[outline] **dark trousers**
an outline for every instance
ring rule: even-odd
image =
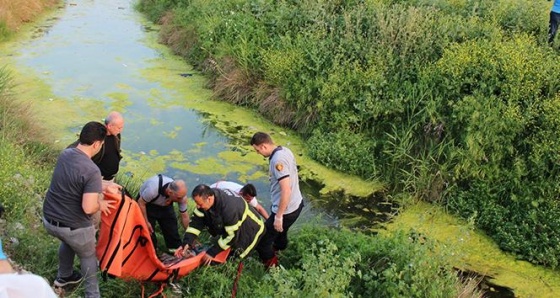
[[[550,15],[549,25],[548,38],[548,42],[551,46],[553,44],[555,36],[557,32],[560,21],[560,13],[552,12],[551,10]]]
[[[287,234],[289,229],[298,218],[304,206],[303,200],[298,208],[298,209],[291,213],[283,215],[283,232],[279,232],[274,229],[274,225],[275,213],[272,213],[266,221],[265,224],[266,231],[263,237],[257,246],[257,250],[262,261],[267,261],[275,256],[275,250],[283,250],[287,248],[288,243],[288,239]]]
[[[178,227],[177,218],[173,205],[165,206],[159,206],[151,204],[147,204],[146,208],[147,212],[148,220],[152,226],[155,232],[156,226],[156,222],[158,223],[162,232],[165,242],[167,249],[175,249],[181,246],[182,244],[178,231]],[[157,239],[154,232],[152,235],[152,241],[157,250]]]

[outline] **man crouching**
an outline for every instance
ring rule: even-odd
[[[233,255],[244,259],[253,248],[257,248],[258,243],[265,231],[264,224],[257,212],[240,197],[227,190],[214,189],[204,184],[200,184],[195,187],[192,192],[192,196],[197,206],[193,214],[191,222],[185,233],[183,240],[183,246],[177,251],[176,256],[181,256],[186,252],[193,248],[193,243],[198,237],[202,229],[206,228],[212,236],[219,236],[218,240],[211,248],[207,250],[202,262],[208,266],[217,254],[231,247]]]

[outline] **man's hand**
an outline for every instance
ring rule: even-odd
[[[197,255],[195,251],[192,250],[188,244],[184,245],[186,246],[180,247],[175,251],[174,256],[179,258],[183,258],[187,259],[193,257]]]
[[[280,216],[276,215],[274,221],[274,229],[278,232],[283,232],[283,216]]]
[[[188,244],[183,247],[184,246],[182,246],[178,248],[177,249],[174,254],[175,257],[182,257],[185,250],[188,249]]]
[[[114,194],[119,193],[121,190],[122,192],[122,186],[118,184],[111,181],[107,181],[103,180],[102,183],[102,187],[103,191]]]
[[[107,215],[111,214],[111,210],[109,209],[115,209],[115,201],[111,201],[103,199],[102,195],[101,198],[98,200],[99,204],[99,209],[103,214]]]
[[[207,267],[211,263],[213,259],[214,258],[207,254],[204,254],[203,258],[202,259],[202,264],[207,265]]]

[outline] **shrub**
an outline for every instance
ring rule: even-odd
[[[555,216],[559,207],[552,203],[556,198],[558,149],[557,93],[560,82],[555,52],[542,45],[546,29],[546,17],[542,3],[520,0],[481,1],[477,0],[455,0],[299,1],[183,1],[160,1],[158,5],[169,5],[171,16],[169,36],[178,31],[178,38],[168,38],[189,61],[208,72],[216,95],[238,104],[254,107],[277,123],[294,128],[308,140],[308,154],[329,167],[368,178],[384,179],[396,191],[406,191],[426,200],[447,202],[458,213],[472,217],[503,247],[535,262],[554,266],[555,246],[550,240],[559,235],[548,228],[557,226],[543,221]],[[527,235],[536,227],[545,232],[541,238]],[[534,215],[531,221],[522,219],[524,211]],[[156,5],[153,1],[145,0],[145,10]],[[514,230],[517,224],[527,225],[519,231]],[[475,198],[475,193],[489,197]]]

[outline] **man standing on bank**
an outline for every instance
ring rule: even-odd
[[[107,129],[107,133],[104,145],[98,154],[95,155],[92,159],[100,169],[104,181],[113,181],[119,169],[120,160],[122,159],[121,150],[121,133],[124,127],[124,118],[119,112],[111,111],[105,120],[105,125]]]
[[[105,141],[99,152],[92,157],[93,162],[99,167],[102,175],[104,184],[111,184],[119,169],[120,160],[122,159],[121,152],[121,133],[124,126],[124,117],[118,112],[112,110],[104,121],[105,125],[107,131]],[[75,147],[79,144],[79,140],[78,140],[68,146],[68,148]]]
[[[295,158],[293,154],[288,148],[275,145],[270,136],[263,132],[257,132],[252,137],[250,143],[258,154],[269,158],[269,171],[271,187],[271,214],[265,222],[266,232],[259,246],[264,249],[261,257],[265,262],[267,267],[278,265],[276,251],[285,249],[288,244],[287,231],[298,218],[304,205],[302,196],[299,186],[299,180],[297,166]]]
[[[59,263],[57,277],[54,284],[59,287],[77,283],[85,278],[85,298],[100,297],[97,275],[97,267],[95,229],[92,222],[91,216],[99,211],[108,214],[114,208],[113,203],[103,199],[102,191],[118,191],[110,188],[103,189],[100,169],[92,162],[91,157],[98,153],[103,145],[107,131],[105,126],[98,122],[89,122],[82,128],[77,146],[65,149],[58,158],[52,177],[51,183],[45,197],[43,208],[43,223],[48,233],[61,241],[58,253]],[[81,274],[73,271],[73,264],[75,255],[79,256],[81,267]]]
[[[143,214],[151,234],[154,245],[157,250],[157,239],[154,233],[156,222],[160,225],[167,248],[172,253],[181,246],[182,242],[178,230],[177,217],[173,205],[174,201],[178,203],[181,216],[182,225],[186,230],[188,228],[190,219],[187,210],[187,186],[183,180],[176,180],[161,174],[148,178],[142,185],[139,192],[138,204]]]

